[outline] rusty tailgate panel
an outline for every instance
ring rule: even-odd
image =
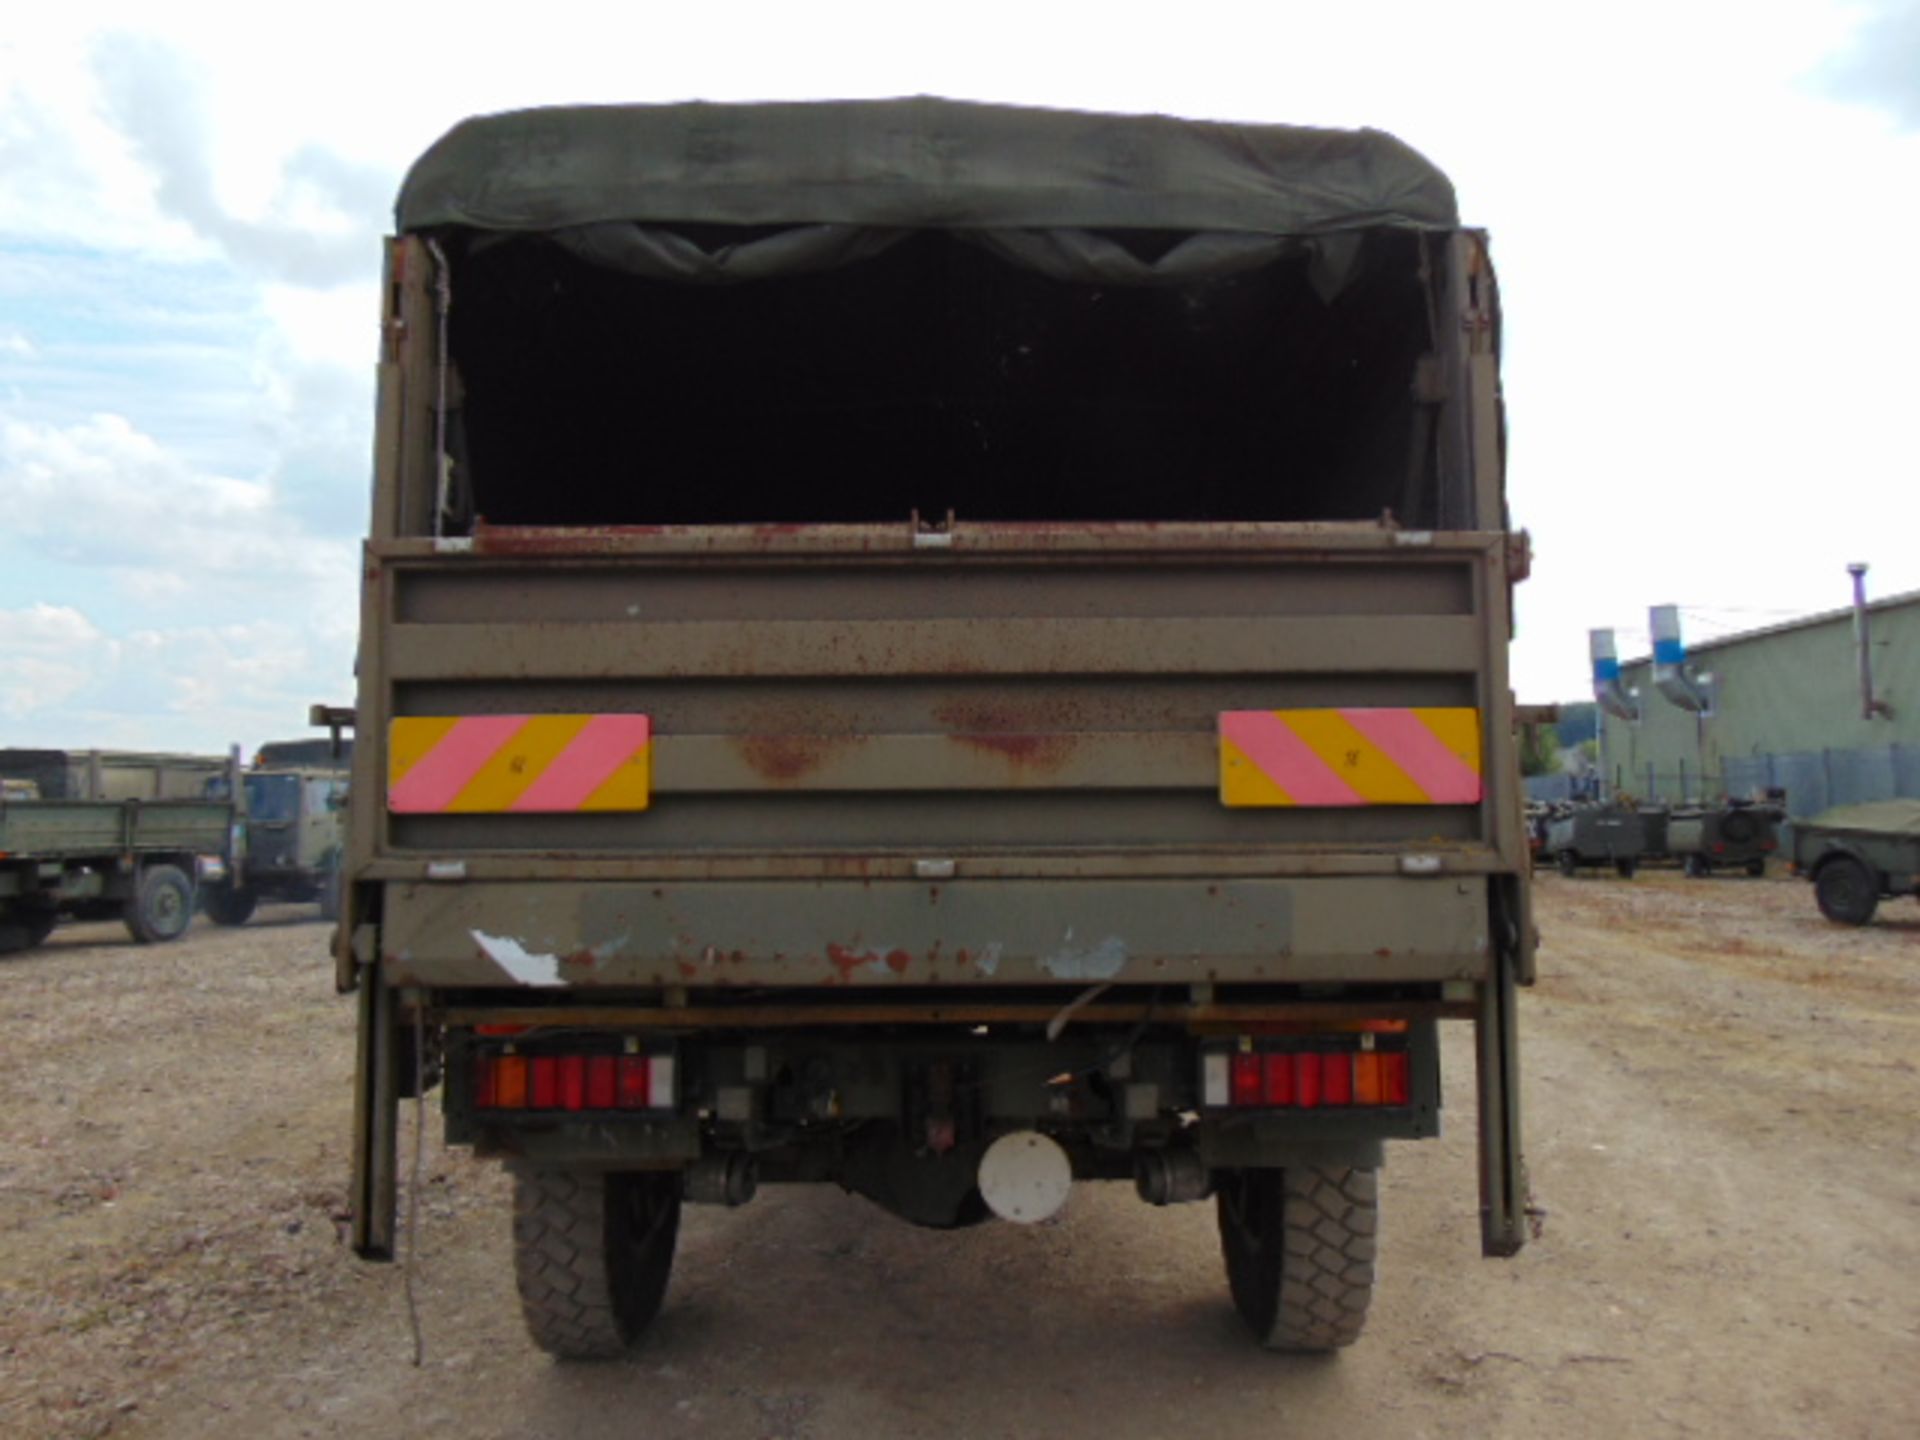
[[[837,527],[584,533],[487,532],[451,548],[408,539],[368,548],[370,672],[382,679],[362,720],[364,780],[381,776],[390,717],[641,712],[653,722],[653,801],[645,813],[389,814],[384,803],[359,810],[366,878],[388,882],[381,945],[395,983],[515,984],[514,963],[577,985],[1052,983],[1114,963],[1125,980],[1453,978],[1484,970],[1486,874],[1520,869],[1513,786],[1490,749],[1481,804],[1244,810],[1220,804],[1216,728],[1221,711],[1299,707],[1477,707],[1492,738],[1504,734],[1504,548],[1497,534],[1405,534],[1390,525],[956,526],[932,549],[910,529]],[[1400,877],[1395,859],[1413,850],[1442,862],[1434,879]]]
[[[470,885],[400,884],[389,889],[383,937],[389,983],[446,987],[521,986],[530,987],[1021,985],[1243,982],[1418,981],[1477,978],[1486,972],[1487,920],[1482,887],[1465,879],[1413,884],[1395,879],[1342,877],[1307,880],[997,880],[924,884],[841,881],[671,885],[500,883]]]

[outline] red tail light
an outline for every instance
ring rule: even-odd
[[[586,1106],[591,1109],[610,1109],[616,1106],[616,1056],[592,1056],[586,1060]]]
[[[1300,1108],[1316,1108],[1320,1104],[1322,1068],[1320,1055],[1311,1053],[1293,1055],[1294,1085],[1294,1104]]]
[[[1230,1054],[1215,1051],[1202,1059],[1202,1100],[1206,1106],[1242,1109],[1311,1109],[1341,1107],[1405,1106],[1410,1103],[1410,1052],[1379,1049],[1243,1050]],[[1355,1034],[1356,1043],[1372,1045],[1372,1036]]]
[[[646,1108],[649,1098],[648,1069],[647,1057],[638,1055],[621,1055],[617,1063],[617,1107],[624,1109]]]
[[[1353,1055],[1328,1053],[1321,1056],[1321,1097],[1324,1104],[1332,1106],[1345,1106],[1353,1103]]]
[[[479,1054],[472,1060],[472,1097],[476,1109],[584,1112],[673,1108],[678,1097],[673,1056],[665,1054]]]
[[[560,1057],[557,1063],[559,1072],[559,1107],[569,1111],[578,1111],[585,1107],[586,1095],[586,1057],[578,1055]]]
[[[1284,1054],[1270,1054],[1264,1057],[1264,1103],[1270,1106],[1285,1106],[1292,1104],[1293,1090],[1293,1075],[1291,1058]]]
[[[1404,1052],[1388,1052],[1381,1055],[1382,1102],[1389,1105],[1405,1105],[1409,1103],[1409,1079],[1410,1065],[1409,1056]]]
[[[1261,1056],[1244,1053],[1233,1055],[1231,1065],[1231,1102],[1237,1106],[1248,1106],[1261,1104],[1263,1075]]]
[[[528,1061],[529,1077],[529,1108],[545,1110],[557,1108],[559,1091],[558,1082],[558,1060],[553,1057],[530,1057]]]

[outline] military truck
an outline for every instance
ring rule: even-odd
[[[1527,563],[1504,502],[1498,299],[1485,234],[1461,225],[1446,177],[1391,136],[917,101],[543,109],[464,122],[411,168],[386,253],[372,523],[365,559],[349,876],[337,976],[360,1004],[352,1246],[371,1259],[395,1254],[398,1101],[438,1086],[448,1138],[512,1166],[517,1289],[534,1341],[563,1359],[621,1354],[661,1307],[684,1203],[743,1204],[765,1183],[835,1183],[933,1228],[1053,1214],[1075,1181],[1130,1180],[1148,1203],[1215,1202],[1231,1299],[1262,1344],[1325,1351],[1359,1335],[1373,1287],[1383,1146],[1439,1131],[1441,1022],[1474,1027],[1483,1251],[1518,1251],[1530,1223],[1519,1124],[1515,988],[1533,977],[1527,853],[1507,675],[1510,590]]]
[[[1920,799],[1895,799],[1833,808],[1810,820],[1794,822],[1792,872],[1813,882],[1816,903],[1824,917],[1838,924],[1865,925],[1873,919],[1881,899],[1920,893]]]
[[[246,924],[260,902],[317,903],[323,920],[337,918],[349,775],[342,762],[329,758],[325,742],[297,741],[262,746],[242,779],[243,802],[241,846],[246,860],[240,874],[205,886],[202,906],[214,922],[231,927]]]
[[[87,919],[121,918],[135,941],[150,944],[178,939],[190,925],[202,869],[225,873],[232,862],[233,811],[230,805],[204,796],[210,778],[233,774],[238,759],[97,750],[0,749],[0,955],[43,943],[63,915]]]

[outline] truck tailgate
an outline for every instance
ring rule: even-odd
[[[714,528],[655,531],[484,530],[452,553],[415,540],[373,546],[368,609],[387,713],[365,714],[360,792],[385,802],[354,807],[372,879],[387,880],[382,944],[401,984],[770,985],[1453,978],[1481,973],[1487,951],[1485,874],[1518,867],[1517,803],[1502,755],[1506,581],[1501,536],[1404,532],[1385,525],[1166,525]],[[644,715],[651,735],[645,798],[618,809],[514,809],[532,776],[499,772],[491,786],[443,788],[437,805],[395,804],[392,736],[427,718]],[[1333,801],[1309,787],[1256,804],[1223,783],[1222,715],[1327,710],[1465,715],[1477,742],[1471,791],[1380,789],[1360,777]]]

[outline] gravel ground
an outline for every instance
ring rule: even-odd
[[[499,1436],[1162,1436],[1341,1432],[1385,1436],[1912,1436],[1920,1427],[1920,906],[1894,901],[1862,932],[1826,925],[1803,884],[1643,873],[1637,880],[1541,878],[1542,982],[1523,1002],[1530,1158],[1548,1229],[1518,1260],[1478,1258],[1466,1036],[1449,1035],[1447,1139],[1393,1148],[1384,1178],[1382,1274],[1369,1333],[1354,1350],[1320,1361],[1267,1356],[1247,1343],[1228,1307],[1209,1206],[1152,1211],[1120,1186],[1082,1186],[1055,1223],[933,1235],[830,1190],[771,1190],[742,1212],[689,1211],[665,1313],[628,1362],[557,1368],[525,1343],[511,1290],[504,1177],[429,1138],[417,1274],[427,1363],[413,1368],[400,1269],[358,1264],[341,1246],[353,1007],[331,994],[324,928],[291,907],[229,932],[202,923],[178,946],[133,948],[115,926],[69,926],[41,951],[0,961],[8,1085],[0,1107],[0,1435]]]

